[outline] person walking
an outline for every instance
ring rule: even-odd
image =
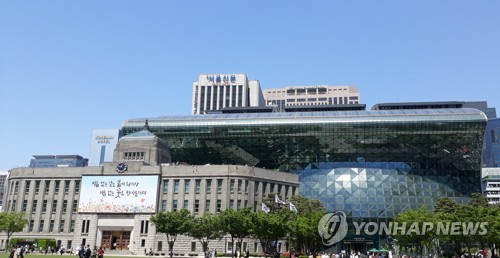
[[[87,246],[84,253],[84,258],[90,258],[92,253],[92,251],[89,244],[88,246],[87,244]]]
[[[99,258],[103,258],[104,252],[103,248],[101,247],[100,246],[97,252],[97,257]]]

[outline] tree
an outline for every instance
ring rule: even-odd
[[[429,247],[433,244],[432,241],[435,237],[435,231],[429,230],[431,225],[435,225],[437,220],[435,214],[435,213],[428,211],[426,206],[424,206],[417,210],[411,209],[399,214],[395,216],[393,220],[398,226],[402,226],[404,229],[404,231],[395,230],[395,236],[399,242],[402,246],[407,245],[414,245],[418,251],[419,254],[422,255],[423,247]]]
[[[22,231],[23,228],[27,225],[28,221],[25,217],[25,213],[9,212],[0,212],[0,232],[5,232],[7,235],[6,247],[9,247],[10,236],[11,237],[13,233]]]
[[[252,228],[253,228],[251,211],[249,208],[245,208],[236,211],[232,209],[227,209],[221,212],[219,216],[221,220],[223,232],[230,235],[231,237],[232,246],[234,246],[234,241],[236,240],[238,244],[239,253],[241,254],[241,248],[243,240],[250,235]]]
[[[222,226],[219,217],[214,215],[210,213],[204,213],[202,217],[192,219],[191,225],[187,234],[192,237],[199,240],[202,245],[204,253],[208,250],[208,245],[210,240],[217,239],[221,239],[225,233],[222,230]]]
[[[322,217],[327,214],[327,211],[323,204],[318,200],[314,200],[299,196],[293,196],[289,199],[295,206],[298,212],[297,213],[293,213],[289,221],[291,240],[294,244],[295,250],[304,253],[314,253],[317,249],[317,248],[322,246],[322,241],[318,233],[318,224]]]
[[[278,241],[286,236],[289,231],[287,210],[283,208],[280,212],[276,213],[271,213],[267,214],[263,211],[259,211],[252,214],[253,227],[252,231],[252,235],[257,238],[258,238],[262,247],[264,252],[266,255],[273,252],[273,247],[275,248]]]
[[[157,232],[163,233],[166,235],[169,248],[170,256],[173,257],[173,249],[176,239],[179,234],[185,234],[189,232],[189,228],[192,223],[193,217],[187,209],[183,209],[179,211],[167,212],[161,212],[151,217],[151,221],[156,227]]]

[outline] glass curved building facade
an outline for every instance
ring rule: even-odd
[[[350,220],[362,220],[377,221],[390,219],[398,213],[410,208],[416,209],[425,205],[431,209],[438,197],[448,197],[461,202],[466,201],[472,193],[481,192],[481,158],[483,137],[487,121],[485,113],[475,109],[389,110],[283,113],[220,114],[216,115],[162,117],[149,119],[150,131],[170,144],[172,160],[196,165],[207,164],[238,164],[260,167],[299,174],[300,195],[322,201],[330,211],[344,211]],[[128,134],[141,130],[146,119],[131,119],[123,123],[123,133]],[[373,239],[376,247],[379,240]],[[347,238],[356,239],[348,234]]]
[[[481,151],[487,118],[481,111],[474,109],[430,109],[424,110],[387,110],[286,113],[228,114],[160,117],[148,119],[150,131],[170,144],[172,162],[186,162],[193,165],[216,164],[237,164],[259,167],[300,174],[300,195],[323,201],[329,210],[343,210],[353,217],[390,218],[399,212],[408,208],[418,208],[425,204],[432,207],[437,197],[449,197],[459,201],[465,201],[471,193],[480,192]],[[125,135],[141,130],[146,119],[132,119],[124,122],[122,129]]]

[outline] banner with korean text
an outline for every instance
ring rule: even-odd
[[[79,213],[155,213],[157,200],[158,176],[82,176],[82,182],[78,210]]]

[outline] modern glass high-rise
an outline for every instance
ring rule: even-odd
[[[484,149],[483,156],[483,167],[500,167],[500,118],[496,118],[489,120],[486,128],[485,137]]]

